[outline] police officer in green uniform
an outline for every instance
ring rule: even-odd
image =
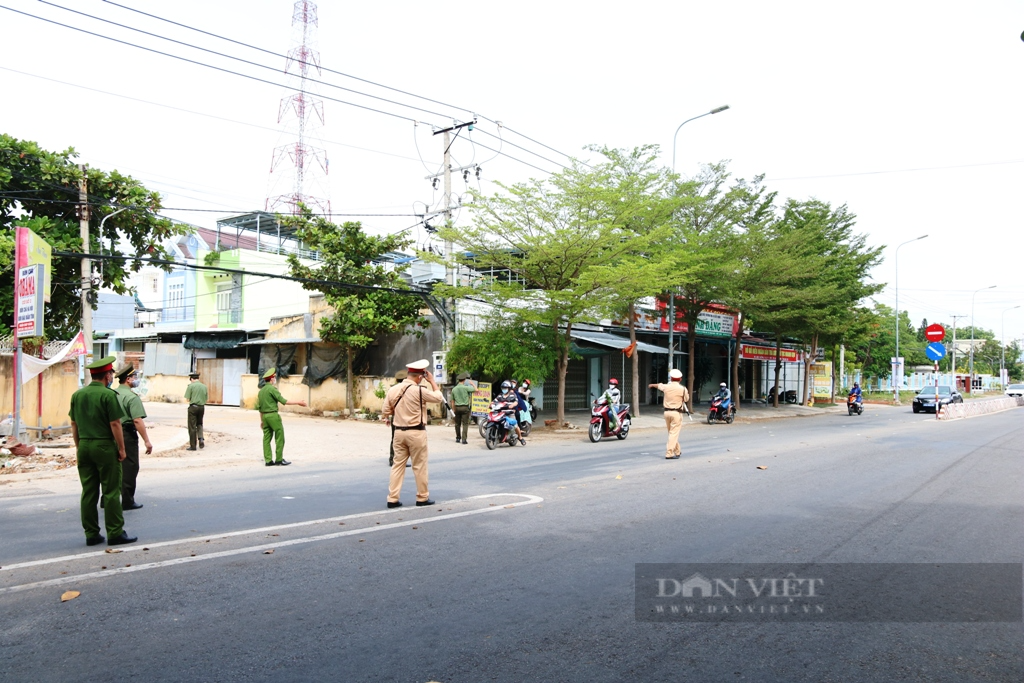
[[[292,464],[288,461],[283,459],[283,453],[285,441],[283,426],[278,409],[278,404],[286,405],[291,404],[299,405],[303,407],[307,405],[304,401],[289,401],[284,398],[274,384],[276,377],[276,368],[270,368],[262,375],[265,382],[263,386],[259,391],[256,402],[256,407],[260,414],[263,433],[263,445],[265,466],[286,466]],[[276,462],[272,459],[271,444],[272,438],[276,446]]]
[[[197,439],[199,448],[204,448],[203,425],[205,406],[208,400],[208,389],[199,379],[200,373],[194,372],[189,375],[190,383],[187,387],[184,397],[190,403],[187,412],[187,422],[190,445],[186,450],[196,451]]]
[[[139,437],[141,436],[146,447],[146,455],[151,454],[153,447],[148,436],[144,421],[147,416],[140,397],[132,390],[138,385],[138,376],[132,363],[128,363],[119,370],[116,375],[119,381],[119,385],[116,391],[124,414],[121,421],[126,457],[121,464],[122,472],[122,510],[140,509],[144,506],[135,501],[136,482],[140,467],[139,454]]]
[[[97,505],[102,490],[105,526],[108,534],[108,546],[137,542],[137,537],[129,536],[124,530],[124,521],[121,503],[122,483],[121,461],[126,458],[121,422],[124,413],[119,402],[117,393],[109,388],[113,381],[115,356],[109,356],[87,365],[93,381],[72,394],[69,414],[74,442],[77,450],[78,470],[82,486],[81,509],[81,522],[85,532],[87,545],[92,546],[103,542],[104,538],[100,533]]]

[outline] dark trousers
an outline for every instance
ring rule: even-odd
[[[203,419],[205,410],[205,406],[190,404],[188,408],[188,416],[187,420],[190,448],[196,449],[197,445],[197,440],[204,441],[203,430]]]
[[[133,423],[122,423],[122,427],[126,456],[125,460],[121,462],[122,476],[122,507],[134,505],[137,477],[140,467],[139,448],[139,438],[137,430]]]
[[[456,438],[465,442],[468,437],[468,431],[471,418],[471,406],[454,406]]]

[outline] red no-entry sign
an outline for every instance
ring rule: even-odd
[[[925,330],[925,336],[928,341],[934,342],[943,341],[945,334],[945,330],[943,326],[939,324],[930,324]]]

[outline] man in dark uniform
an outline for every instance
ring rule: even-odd
[[[266,382],[259,391],[256,402],[256,407],[260,414],[263,437],[264,458],[266,466],[286,466],[292,464],[283,458],[283,453],[285,441],[283,426],[277,405],[295,404],[306,407],[305,401],[288,401],[281,394],[275,385],[276,373],[276,368],[270,368],[264,373],[263,378]],[[276,462],[272,459],[271,444],[273,439],[276,447]]]
[[[87,365],[93,381],[72,394],[69,414],[74,442],[77,450],[78,470],[82,486],[81,507],[81,522],[85,532],[87,545],[92,546],[103,542],[104,538],[100,533],[97,506],[102,489],[105,525],[108,535],[107,545],[117,545],[136,542],[137,538],[125,533],[121,498],[122,488],[121,463],[126,456],[120,420],[124,414],[115,391],[110,389],[114,376],[113,364],[116,356],[109,356]]]
[[[153,447],[148,436],[144,421],[147,416],[140,398],[132,389],[138,385],[138,376],[132,363],[128,363],[117,374],[119,385],[116,392],[124,414],[121,421],[126,457],[121,464],[122,472],[122,510],[140,509],[144,506],[135,501],[136,482],[140,467],[139,454],[139,436],[141,436],[146,447],[146,455],[151,454]]]
[[[195,451],[198,439],[199,448],[205,448],[205,442],[203,436],[203,421],[208,395],[207,387],[199,381],[200,373],[194,372],[189,375],[191,381],[186,389],[185,398],[189,403],[187,421],[190,445],[186,450]]]

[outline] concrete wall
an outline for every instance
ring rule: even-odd
[[[301,376],[296,375],[286,378],[281,378],[277,386],[282,395],[289,401],[297,400],[307,401],[309,409],[298,406],[280,406],[280,412],[296,411],[301,412],[313,411],[319,413],[339,412],[347,410],[345,382],[330,378],[318,387],[311,388],[301,382]],[[356,378],[355,385],[357,411],[365,408],[374,413],[380,413],[383,401],[373,393],[380,382],[388,389],[396,383],[392,377],[361,376]],[[247,374],[242,376],[242,407],[254,409],[258,391],[258,376],[254,374]],[[441,410],[439,404],[429,404],[429,415],[440,416]]]
[[[71,395],[79,388],[77,362],[70,360],[50,367],[43,372],[43,387],[42,426],[61,426],[71,424],[68,416]],[[6,418],[8,413],[13,412],[13,369],[12,356],[0,356],[0,418]],[[23,394],[21,414],[22,423],[31,426],[39,426],[39,408],[38,377],[22,385]],[[39,431],[29,431],[30,437],[38,438]]]
[[[144,376],[136,390],[144,402],[154,402],[183,403],[185,390],[190,381],[188,377],[183,375],[174,375],[154,374],[152,375]]]

